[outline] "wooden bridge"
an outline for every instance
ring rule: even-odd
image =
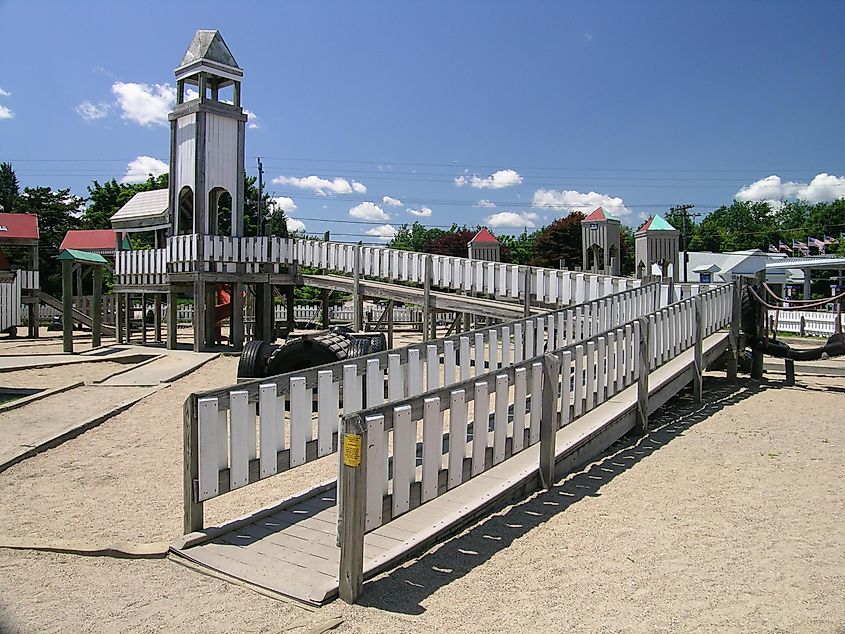
[[[192,395],[185,407],[185,537],[172,547],[174,558],[210,568],[222,574],[308,603],[321,604],[339,595],[349,602],[360,597],[364,580],[423,549],[500,503],[545,484],[595,455],[632,428],[647,429],[648,414],[691,382],[700,396],[701,374],[707,363],[729,350],[729,371],[735,373],[737,287],[728,284],[685,296],[682,288],[650,283],[569,307],[475,331],[339,363]],[[341,438],[340,491],[335,481],[316,484],[308,491],[222,527],[204,528],[201,515],[204,501],[335,453]]]

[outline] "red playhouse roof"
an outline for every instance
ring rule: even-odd
[[[482,228],[470,241],[470,243],[493,243],[498,244],[498,242],[494,236],[485,228]]]
[[[603,221],[607,219],[607,217],[602,207],[598,207],[592,212],[583,219],[586,221]]]
[[[60,246],[60,250],[71,249],[93,252],[105,252],[110,253],[115,251],[116,245],[116,232],[111,229],[102,229],[100,230],[69,230],[67,233]]]
[[[39,237],[37,216],[33,214],[13,213],[0,213],[0,239],[18,240],[37,240]]]

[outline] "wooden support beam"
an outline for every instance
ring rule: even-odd
[[[92,348],[100,347],[101,343],[102,318],[101,311],[101,301],[102,293],[103,271],[102,266],[95,266],[93,269],[93,282],[91,307],[92,329]]]
[[[330,305],[329,300],[331,291],[327,289],[322,289],[321,294],[321,322],[323,328],[329,328],[330,324]]]
[[[529,317],[531,313],[531,287],[532,271],[531,267],[526,267],[524,273],[524,283],[523,306],[523,313],[524,317]]]
[[[244,342],[244,284],[241,282],[237,282],[232,286],[231,301],[230,330],[230,343],[235,351],[242,350]]]
[[[353,329],[358,332],[363,331],[363,308],[364,298],[361,291],[361,244],[355,245],[354,255],[353,288],[353,303],[354,307],[353,320]]]
[[[190,395],[184,404],[183,413],[183,530],[185,534],[201,530],[203,526],[203,502],[195,502],[194,482],[198,482],[199,471],[198,454],[198,423],[197,400],[196,395]]]
[[[733,281],[732,294],[732,317],[729,332],[729,341],[730,347],[727,353],[727,378],[732,383],[737,383],[738,366],[739,344],[741,317],[741,290],[740,285],[741,281],[738,279]]]
[[[555,441],[559,418],[558,403],[558,391],[560,380],[561,361],[556,354],[548,353],[544,355],[543,364],[542,410],[540,420],[539,470],[541,486],[547,490],[552,488],[555,478]],[[532,400],[539,395],[531,394]]]
[[[146,317],[147,301],[147,297],[145,293],[141,293],[141,341],[144,346],[147,342],[147,321]]]
[[[62,298],[63,302],[62,313],[63,337],[63,351],[66,353],[73,353],[73,328],[74,326],[72,313],[73,309],[73,285],[72,264],[72,260],[63,260],[61,265],[62,273]]]
[[[751,378],[758,380],[763,379],[763,371],[764,356],[762,350],[754,350],[752,353],[751,374]],[[759,340],[762,340],[765,330],[765,326],[767,318],[767,311],[765,307],[761,305],[759,307],[758,320],[756,327],[756,334]],[[758,285],[757,286],[758,294],[762,295],[760,288],[761,284],[766,281],[766,271],[764,269],[756,274]]]
[[[292,332],[296,328],[295,307],[295,286],[291,285],[285,287],[285,293],[286,309],[288,330]],[[328,328],[328,325],[323,327]]]
[[[132,297],[131,293],[126,293],[124,296],[124,325],[125,343],[129,344],[131,341],[131,327],[132,305]]]
[[[367,428],[360,416],[350,416],[343,419],[343,433],[339,449],[341,461],[341,498],[344,502],[341,511],[341,546],[339,573],[339,597],[344,601],[351,604],[356,602],[361,595],[363,587],[364,543],[366,512],[367,474]]]
[[[156,293],[154,296],[154,300],[153,304],[154,308],[154,335],[156,343],[162,343],[162,333],[161,310],[162,303],[161,301],[161,293]]]
[[[785,365],[785,377],[786,375],[785,385],[790,386],[795,386],[795,370],[794,359],[788,359],[784,359]]]
[[[207,340],[206,329],[206,325],[207,321],[206,316],[206,283],[198,279],[193,283],[194,307],[193,317],[194,339],[194,352],[201,352],[205,349]]]
[[[273,285],[268,283],[260,284],[260,290],[262,297],[262,322],[263,326],[261,336],[264,341],[272,342],[275,338],[274,302],[273,291]]]
[[[695,320],[694,366],[693,387],[693,392],[694,402],[700,403],[702,399],[703,381],[703,354],[702,350],[703,334],[702,330],[703,326],[701,303],[700,297],[694,298]]]
[[[392,349],[394,345],[394,311],[395,303],[393,300],[389,300],[386,308],[387,316],[387,345],[388,349]]]
[[[433,263],[431,255],[426,255],[424,258],[424,286],[422,323],[423,337],[423,341],[428,341],[430,336],[430,322],[432,318],[431,309],[431,286],[433,274]]]
[[[177,326],[177,313],[178,309],[177,300],[178,294],[174,291],[168,292],[167,307],[167,349],[175,349],[177,346],[178,337]]]

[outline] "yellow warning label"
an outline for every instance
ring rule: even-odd
[[[343,457],[345,465],[351,467],[357,467],[361,465],[362,436],[355,434],[345,434],[343,437]]]

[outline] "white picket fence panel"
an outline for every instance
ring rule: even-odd
[[[21,316],[23,312],[21,302],[21,284],[22,280],[20,276],[16,275],[12,281],[7,283],[0,283],[0,331],[13,327],[21,325]]]
[[[642,373],[655,370],[695,344],[696,301],[701,309],[702,339],[731,323],[732,285],[726,285],[631,318],[608,322],[579,340],[566,337],[550,348],[535,348],[522,359],[503,367],[491,366],[450,386],[426,386],[426,391],[383,404],[370,405],[359,413],[366,430],[366,531],[372,530],[462,484],[534,444],[540,441],[541,394],[545,382],[543,352],[553,352],[561,362],[560,373],[549,380],[558,387],[557,409],[559,429],[592,410],[638,380]],[[648,367],[641,367],[639,353],[642,317],[649,319]],[[384,468],[392,460],[393,470]]]
[[[638,287],[581,305],[427,343],[421,343],[315,368],[243,383],[226,388],[190,395],[188,425],[196,425],[198,440],[196,502],[202,502],[230,490],[311,461],[336,450],[339,417],[390,400],[409,397],[501,368],[509,368],[545,352],[582,340],[657,310],[666,294],[659,284]],[[264,437],[266,444],[255,444]]]
[[[829,337],[836,333],[837,313],[810,311],[778,312],[776,318],[770,310],[769,315],[778,331],[799,334],[809,337]],[[843,315],[840,322],[840,332],[845,328],[845,315]]]

